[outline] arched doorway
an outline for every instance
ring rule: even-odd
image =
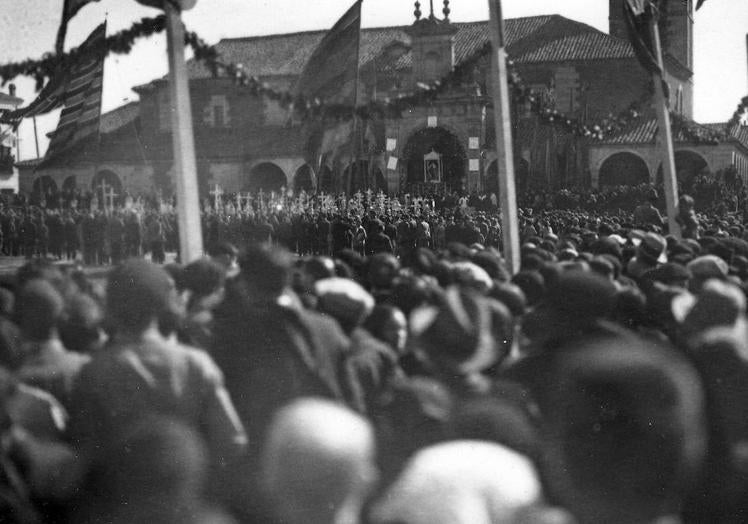
[[[708,169],[708,165],[705,159],[699,154],[695,152],[687,150],[675,151],[675,166],[677,179],[681,184],[683,190],[690,191],[694,181],[697,176]],[[660,163],[657,174],[657,182],[662,183],[664,178],[662,164]]]
[[[285,186],[287,182],[286,176],[282,169],[275,164],[270,162],[264,162],[254,167],[250,172],[248,179],[245,179],[243,191],[250,191],[255,192],[262,190],[265,192],[272,191],[276,191]]]
[[[62,185],[62,191],[67,193],[68,192],[74,192],[77,188],[77,180],[75,175],[72,175],[65,178]]]
[[[37,203],[45,202],[46,203],[56,202],[56,197],[58,190],[57,184],[55,182],[50,176],[45,175],[39,177],[34,180],[32,188],[32,196]]]
[[[96,173],[92,180],[91,186],[98,200],[100,207],[108,206],[114,206],[118,205],[119,199],[122,195],[122,184],[119,177],[113,172],[109,170],[103,170]]]
[[[461,191],[466,185],[466,155],[458,137],[446,129],[439,127],[421,129],[414,133],[408,140],[403,150],[403,159],[406,165],[407,173],[407,183],[411,188],[423,186],[425,181],[424,166],[424,157],[433,151],[440,155],[441,161],[442,184],[446,189]]]
[[[323,164],[320,170],[318,182],[318,190],[324,192],[329,193],[334,190],[334,180],[333,173],[329,166]]]
[[[387,182],[381,169],[377,168],[374,173],[375,185],[375,191],[381,191],[387,194],[388,190]]]
[[[294,189],[297,191],[303,190],[309,192],[314,190],[314,180],[313,173],[311,167],[307,164],[305,164],[296,171],[294,178]]]
[[[612,155],[605,160],[602,165],[599,172],[599,187],[614,186],[635,186],[644,183],[650,183],[649,170],[644,160],[636,154],[628,152],[620,152]]]
[[[358,191],[365,191],[369,186],[368,182],[369,163],[365,160],[359,160],[353,173],[350,183],[350,192],[355,193]],[[354,164],[349,164],[343,172],[343,180],[346,185],[343,189],[344,191],[348,191],[348,180],[350,171]]]

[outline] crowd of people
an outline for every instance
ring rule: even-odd
[[[460,198],[446,206],[426,199],[395,204],[361,195],[348,201],[278,202],[246,210],[204,212],[204,230],[210,256],[185,264],[157,264],[139,256],[149,249],[155,262],[175,229],[173,211],[132,209],[86,212],[77,227],[92,219],[108,232],[115,219],[137,223],[142,237],[117,249],[106,238],[94,261],[113,264],[104,278],[89,275],[80,258],[58,264],[59,252],[34,244],[33,258],[0,285],[0,376],[3,381],[0,463],[0,522],[319,523],[393,524],[743,522],[748,518],[748,430],[742,404],[748,401],[748,317],[748,229],[736,212],[703,214],[688,195],[680,201],[681,238],[670,235],[657,205],[661,196],[650,187],[631,211],[610,214],[574,209],[522,207],[521,268],[511,275],[501,255],[501,225],[489,196],[480,207]],[[57,217],[76,224],[75,211],[26,210],[21,224]]]

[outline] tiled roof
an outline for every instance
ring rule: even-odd
[[[139,104],[136,100],[125,105],[108,112],[101,115],[100,124],[100,132],[105,134],[110,133],[134,121],[139,115]]]
[[[519,61],[527,63],[566,60],[589,60],[633,57],[633,50],[628,42],[608,35],[590,26],[556,15],[545,15],[505,20],[507,48],[510,56]],[[216,48],[223,61],[242,64],[249,74],[257,77],[290,76],[299,75],[310,56],[325,34],[326,30],[302,32],[220,40]],[[381,57],[384,50],[394,42],[401,42],[407,46],[411,44],[411,38],[407,31],[410,26],[362,28],[360,62],[362,67]],[[490,40],[488,21],[454,23],[458,30],[455,35],[455,60],[458,65],[483,49]],[[392,61],[384,60],[376,66],[399,70],[410,68],[412,59],[408,52]],[[191,78],[207,78],[212,75],[202,64],[192,60],[188,65]]]
[[[601,142],[601,144],[650,144],[655,142],[658,127],[656,118],[649,118],[651,119],[637,121],[619,133]],[[728,136],[736,140],[748,148],[748,126],[742,126],[735,124],[729,130]],[[699,124],[695,122],[690,122],[696,126],[704,128],[709,130],[724,133],[726,129],[726,123],[717,123]],[[673,137],[676,142],[689,142],[690,140],[683,130],[674,126],[673,131]]]
[[[567,36],[553,40],[517,56],[511,57],[517,62],[522,63],[609,59],[634,58],[633,50],[629,42],[617,38],[613,38],[603,33],[585,33],[576,35]]]
[[[617,134],[606,139],[601,143],[608,144],[643,144],[654,143],[658,127],[656,118],[652,118],[645,120],[640,120],[629,126]]]

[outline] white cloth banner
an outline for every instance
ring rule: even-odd
[[[393,170],[397,169],[398,159],[397,157],[391,156],[390,156],[388,160],[387,167],[388,169]]]

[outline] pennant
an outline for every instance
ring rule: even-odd
[[[67,31],[67,26],[70,20],[76,15],[79,10],[89,3],[96,2],[100,0],[64,0],[62,18],[56,41],[55,50],[58,55],[62,54],[64,51],[64,43]]]
[[[357,0],[354,4],[322,39],[307,62],[296,84],[296,94],[311,99],[317,99],[331,103],[356,105],[356,87],[359,63],[359,48],[361,17],[361,0]]]
[[[649,26],[652,17],[656,16],[650,0],[624,0],[623,4],[624,16],[630,40],[637,58],[645,69],[652,73],[662,73],[655,55],[653,42]]]
[[[43,162],[39,167],[47,163],[53,158],[85,138],[98,133],[101,111],[104,61],[105,56],[103,52],[92,59],[79,65],[71,76],[65,91],[61,97],[64,102],[64,108],[60,115],[58,126],[51,136],[51,140]],[[95,31],[103,41],[106,31],[106,24],[103,24]]]
[[[97,68],[100,64],[98,59],[92,60],[88,58],[60,72],[49,80],[35,100],[25,107],[9,113],[2,120],[9,122],[13,121],[18,122],[23,118],[31,117],[47,113],[66,105],[66,97],[77,92],[77,88],[84,84],[96,74]],[[81,45],[79,49],[83,56],[90,56],[93,51],[103,49],[106,35],[106,23],[97,27]]]

